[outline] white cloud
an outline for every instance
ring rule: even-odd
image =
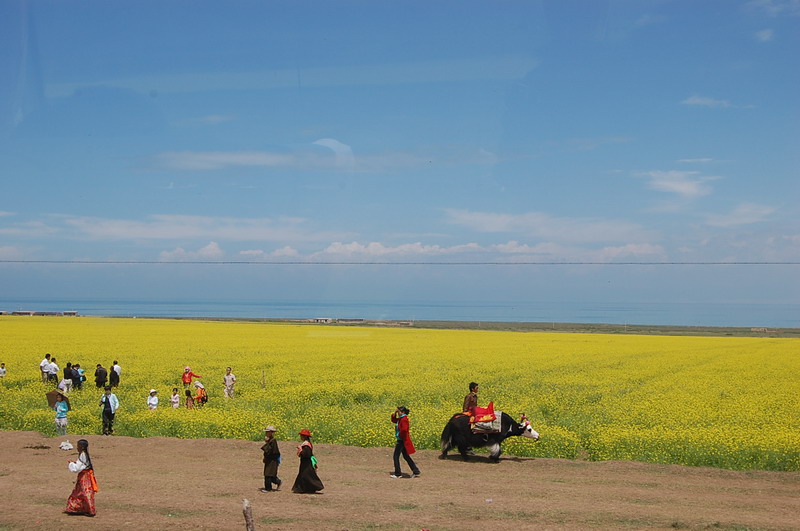
[[[753,108],[753,105],[734,105],[728,100],[716,99],[697,95],[693,95],[680,102],[681,104],[693,106],[701,106],[715,108]]]
[[[450,146],[438,146],[421,149],[418,153],[391,151],[355,155],[351,146],[334,139],[324,138],[290,152],[266,151],[189,151],[163,152],[152,157],[155,167],[173,170],[198,171],[219,170],[229,168],[292,168],[304,170],[331,170],[357,172],[392,172],[435,165],[440,166],[467,165],[493,165],[506,160],[532,158],[527,154],[502,156],[482,148],[467,150]],[[589,149],[605,143],[626,141],[626,139],[575,140],[576,149]]]
[[[0,211],[0,217],[6,217],[13,216],[16,214],[11,212],[5,211]]]
[[[216,124],[235,120],[237,116],[233,115],[229,115],[213,114],[197,118],[198,123],[199,122],[211,124]]]
[[[683,104],[688,105],[692,105],[712,107],[720,107],[724,108],[732,106],[728,100],[720,100],[706,97],[702,97],[697,95],[694,95],[680,102]]]
[[[24,258],[25,254],[22,250],[16,247],[12,246],[0,246],[0,259],[5,260],[19,260]]]
[[[315,253],[312,257],[318,257],[329,255],[344,257],[384,257],[418,255],[443,255],[483,250],[479,245],[472,243],[450,247],[442,247],[438,245],[424,245],[419,242],[404,244],[397,246],[386,246],[378,242],[371,242],[365,245],[354,241],[350,243],[335,242],[319,253]]]
[[[486,80],[519,80],[538,65],[538,60],[526,55],[506,55],[471,56],[463,58],[434,59],[426,61],[322,66],[314,68],[292,68],[245,72],[219,71],[207,71],[200,73],[179,73],[121,78],[87,79],[81,83],[53,81],[45,86],[45,96],[49,98],[71,96],[75,91],[90,85],[101,85],[107,87],[129,89],[148,95],[154,86],[162,94],[204,91],[208,92],[237,90],[265,91],[276,89],[296,89],[300,87],[327,87],[405,85],[421,83]]]
[[[334,160],[334,164],[338,167],[344,169],[353,170],[355,166],[355,159],[352,148],[348,145],[338,141],[338,140],[327,138],[323,138],[311,143],[313,144],[325,147],[333,151],[335,155]]]
[[[557,218],[541,212],[532,212],[521,214],[511,214],[482,212],[454,209],[445,209],[446,221],[452,224],[463,226],[482,233],[505,232],[518,233],[548,241],[563,242],[610,242],[614,241],[639,242],[650,239],[651,235],[639,225],[623,221],[594,218]]]
[[[426,260],[444,256],[469,255],[473,261],[476,255],[482,255],[479,261],[505,261],[509,263],[524,261],[576,261],[607,262],[627,258],[641,259],[649,257],[662,259],[667,255],[662,246],[648,243],[633,243],[596,249],[573,246],[566,246],[551,242],[547,242],[531,245],[512,240],[505,243],[492,244],[484,246],[472,243],[444,247],[436,245],[424,245],[419,242],[394,246],[386,246],[378,241],[365,244],[356,241],[348,243],[335,242],[322,251],[308,256],[309,260],[389,260],[393,258],[409,260]]]
[[[725,228],[746,225],[765,221],[772,213],[776,211],[776,208],[752,203],[745,203],[740,205],[728,214],[716,215],[708,215],[706,223],[711,226]]]
[[[758,31],[754,34],[756,39],[761,42],[768,42],[774,40],[774,32],[771,28]]]
[[[699,176],[700,172],[694,171],[662,171],[656,170],[643,173],[649,178],[649,187],[655,190],[669,193],[673,193],[687,199],[691,199],[711,194],[712,188],[704,183],[710,180],[718,179],[720,177],[714,176]]]
[[[641,244],[629,244],[621,246],[611,247],[606,247],[595,254],[595,260],[601,262],[611,262],[618,259],[627,258],[639,259],[649,257],[652,259],[655,257],[663,259],[668,255],[662,246],[646,243]]]
[[[709,158],[695,158],[691,159],[680,159],[676,162],[683,163],[706,163],[711,162],[715,159]]]
[[[143,220],[114,219],[85,217],[64,217],[62,224],[77,231],[79,236],[103,240],[126,240],[211,239],[219,241],[298,241],[310,242],[329,241],[352,234],[326,231],[314,232],[304,227],[306,221],[300,218],[236,218],[172,215],[156,215]]]
[[[29,238],[52,236],[62,231],[62,228],[49,225],[42,221],[32,221],[28,222],[22,222],[14,223],[7,227],[0,227],[0,235],[11,236],[17,236]]]
[[[796,16],[800,15],[800,0],[751,0],[748,4],[748,6],[762,11],[769,16],[779,16],[783,15]]]
[[[232,167],[283,167],[296,165],[300,162],[296,156],[286,154],[263,152],[202,152],[185,151],[181,152],[165,152],[156,156],[157,166],[178,170],[211,170]]]
[[[219,261],[223,259],[225,254],[216,242],[210,242],[209,244],[195,251],[187,251],[180,247],[170,251],[162,251],[159,256],[160,261],[167,262],[200,261]]]
[[[262,250],[248,250],[240,251],[240,255],[246,258],[263,260],[270,258],[298,257],[300,256],[298,251],[290,246],[284,246],[284,247],[268,253]]]

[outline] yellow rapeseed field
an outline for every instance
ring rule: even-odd
[[[66,362],[80,363],[90,377],[83,390],[70,393],[69,433],[100,433],[99,392],[92,381],[95,364],[119,360],[122,373],[115,433],[123,435],[259,439],[266,424],[277,425],[280,439],[294,438],[301,428],[310,428],[319,442],[364,446],[392,446],[394,431],[389,416],[397,405],[409,406],[413,438],[419,448],[438,448],[442,426],[460,407],[470,381],[480,382],[480,405],[492,400],[497,408],[517,417],[524,411],[542,436],[540,443],[515,437],[504,443],[506,454],[603,460],[622,459],[742,469],[800,470],[800,342],[792,339],[678,337],[345,327],[318,325],[177,320],[0,316],[0,358],[9,372],[0,382],[0,428],[55,434],[54,412],[47,407],[38,366],[45,352],[53,353],[62,368]],[[179,378],[185,364],[202,377],[211,399],[205,408],[192,411],[168,407],[172,387],[181,387]],[[229,365],[237,378],[235,399],[223,399],[222,375]],[[157,388],[161,403],[156,411],[146,409],[148,389]]]

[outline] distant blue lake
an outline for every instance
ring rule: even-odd
[[[80,315],[93,316],[280,318],[315,318],[320,317],[407,320],[485,321],[502,322],[551,322],[609,324],[799,328],[800,324],[800,304],[646,303],[568,302],[498,302],[476,301],[457,302],[449,301],[349,301],[225,300],[208,301],[198,300],[154,300],[46,299],[41,298],[15,299],[0,298],[0,310],[9,312],[21,310],[40,311],[78,311]]]

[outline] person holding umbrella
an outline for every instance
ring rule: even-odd
[[[58,436],[66,436],[67,417],[67,413],[71,408],[67,397],[59,390],[54,390],[46,393],[49,407],[55,410],[55,419],[56,431]]]

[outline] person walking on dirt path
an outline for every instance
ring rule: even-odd
[[[80,439],[77,443],[77,448],[79,455],[77,460],[69,463],[68,467],[71,472],[77,472],[78,474],[75,486],[67,501],[66,508],[64,512],[71,515],[78,515],[95,516],[96,512],[94,496],[98,489],[88,448],[88,441],[84,439]]]
[[[274,490],[279,490],[282,483],[278,476],[278,468],[281,459],[277,441],[274,436],[276,429],[274,426],[270,425],[265,428],[264,446],[262,444],[264,471],[264,488],[260,489],[261,492],[273,492],[272,484],[276,485]]]
[[[312,434],[308,429],[303,429],[299,433],[302,442],[297,447],[297,454],[300,460],[299,470],[292,489],[293,493],[313,494],[324,489],[324,486],[317,474],[317,464],[313,452],[313,446],[311,442]]]
[[[391,414],[391,419],[395,426],[396,443],[393,456],[394,472],[389,476],[394,479],[402,477],[399,458],[402,455],[404,459],[411,469],[414,477],[420,477],[420,471],[416,464],[410,456],[416,451],[410,436],[410,426],[408,418],[409,410],[403,406],[398,406],[394,413]]]

